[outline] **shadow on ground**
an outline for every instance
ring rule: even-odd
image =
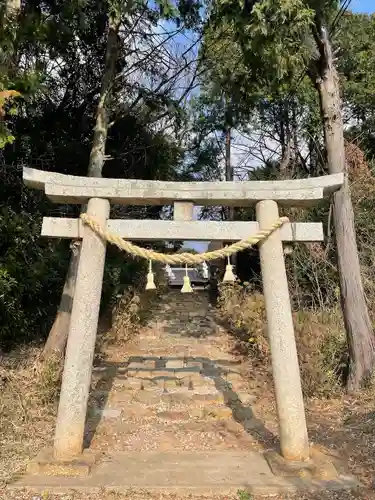
[[[164,393],[172,392],[171,383],[176,382],[176,388],[183,385],[194,391],[193,376],[198,374],[207,379],[213,380],[215,387],[222,395],[226,406],[231,409],[233,419],[242,425],[246,432],[266,450],[277,448],[278,438],[266,428],[263,422],[255,416],[251,405],[244,404],[228,379],[233,375],[240,376],[236,368],[236,363],[226,360],[215,360],[204,357],[151,357],[130,356],[128,360],[121,363],[108,362],[104,361],[98,366],[93,371],[101,374],[93,389],[91,399],[91,406],[95,406],[99,409],[105,408],[111,390],[115,379],[121,379],[125,382],[128,377],[128,364],[133,363],[145,363],[145,368],[138,368],[136,376],[132,373],[131,380],[139,379],[139,390],[155,387],[164,387]],[[89,447],[102,418],[102,411],[90,412],[87,422],[85,437],[85,447]],[[183,364],[183,368],[166,368],[167,362],[179,361]],[[149,367],[150,362],[156,363],[154,368]],[[160,369],[164,374],[159,376]]]

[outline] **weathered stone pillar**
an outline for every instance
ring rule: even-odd
[[[83,440],[95,345],[105,262],[106,243],[86,225],[83,238],[70,324],[57,420],[54,445],[54,458],[58,460],[68,460],[80,454],[83,448]],[[109,215],[110,206],[108,200],[93,198],[88,201],[87,213],[104,226]]]
[[[265,240],[259,244],[261,266],[267,321],[268,335],[270,346],[279,425],[281,452],[286,460],[302,461],[309,458],[309,447],[297,352],[294,331],[289,293],[280,230],[276,230]],[[274,200],[257,202],[256,211],[260,229],[269,228],[279,217],[278,205]]]

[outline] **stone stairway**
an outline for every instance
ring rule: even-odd
[[[193,294],[182,294],[176,290],[165,295],[152,313],[152,320],[134,341],[123,350],[113,347],[106,352],[105,361],[93,369],[93,388],[90,403],[86,440],[92,450],[139,451],[197,451],[230,449],[237,450],[250,450],[259,449],[259,444],[248,431],[262,425],[254,418],[250,405],[255,399],[247,390],[247,385],[241,375],[241,365],[229,352],[230,339],[225,331],[217,325],[214,308],[210,305],[206,292],[200,291]]]

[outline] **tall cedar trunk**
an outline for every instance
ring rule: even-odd
[[[120,16],[116,17],[110,17],[109,21],[108,34],[105,58],[105,66],[103,74],[99,100],[96,113],[96,120],[91,151],[89,160],[88,173],[88,177],[101,177],[105,158],[105,151],[108,128],[108,122],[107,109],[110,98],[112,83],[115,75],[115,71],[119,48],[118,43],[118,32],[120,24]],[[43,359],[48,360],[53,354],[62,357],[64,353],[68,335],[78,267],[80,254],[80,243],[76,241],[75,248],[71,256],[61,299],[56,317],[48,337],[43,353]]]
[[[226,181],[232,181],[233,179],[233,172],[231,164],[231,128],[227,127],[225,134],[225,175]]]
[[[229,124],[226,129],[225,136],[225,177],[226,181],[234,181],[234,173],[232,164],[231,159],[231,144],[232,136],[231,138],[232,129]],[[228,207],[227,213],[229,222],[235,220],[236,211],[235,207]],[[237,256],[233,255],[231,259],[232,264],[236,267],[237,261]],[[231,117],[229,112],[228,117],[229,122],[231,122]],[[225,263],[226,262],[222,261],[221,266],[224,268]],[[226,242],[223,244],[230,244],[233,242]]]
[[[354,221],[354,214],[348,180],[345,175],[345,183],[342,189],[333,195],[333,217],[336,239],[338,268],[340,280],[341,300],[350,358],[350,367],[347,387],[349,391],[358,390],[366,379],[373,371],[375,360],[375,341],[366,302],[361,276]],[[333,61],[331,46],[325,29],[318,26],[318,32],[317,39],[321,57],[315,62],[318,70],[315,84],[319,93],[324,130],[326,151],[329,173],[333,174],[345,172],[346,168],[342,115],[338,76]]]
[[[293,102],[292,112],[291,125],[291,141],[293,145],[292,147],[291,160],[291,166],[292,178],[296,174],[298,167],[299,159],[299,155],[298,132],[297,121],[296,106]]]
[[[286,142],[282,147],[282,155],[279,168],[280,170],[280,178],[287,179],[288,177],[288,168],[291,160],[292,152],[292,136],[291,136],[289,128],[288,127],[286,138]]]
[[[233,181],[233,170],[231,160],[231,126],[226,124],[224,137],[225,143],[225,181]],[[225,267],[225,263],[223,259],[216,259],[209,263],[211,278],[211,288],[217,290],[217,277],[224,272]],[[234,220],[235,213],[234,211],[234,207],[223,206],[221,209],[223,219]],[[217,250],[232,242],[223,241],[217,242],[211,241],[208,247],[208,251]]]
[[[225,133],[225,177],[226,181],[233,181],[234,176],[233,175],[233,170],[231,162],[231,128],[232,127],[228,126]],[[229,206],[228,213],[228,219],[232,221],[234,220],[234,208]]]
[[[280,120],[280,131],[281,153],[281,159],[279,167],[280,174],[280,178],[286,179],[288,176],[288,168],[291,158],[291,145],[292,140],[289,119],[289,111],[286,103],[285,105],[281,105]]]

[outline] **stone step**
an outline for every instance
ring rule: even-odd
[[[93,368],[93,375],[105,372],[112,373],[126,373],[129,375],[142,371],[164,370],[171,371],[178,371],[182,370],[193,371],[199,371],[198,368],[203,369],[216,369],[227,372],[239,373],[238,362],[230,359],[211,359],[207,356],[199,355],[193,356],[183,355],[177,356],[178,355],[151,356],[132,356],[127,360],[122,363],[110,364],[104,364]]]
[[[189,404],[198,402],[202,404],[215,403],[224,404],[226,399],[223,393],[214,387],[199,386],[192,389],[186,386],[182,386],[168,389],[156,388],[146,388],[143,390],[123,390],[114,392],[115,398],[111,392],[101,391],[95,391],[91,396],[91,400],[96,401],[98,405],[102,401],[112,400],[128,402],[133,401],[147,405],[154,406],[162,403],[175,404]]]
[[[171,303],[160,308],[156,311],[156,315],[163,318],[168,316],[174,320],[178,320],[181,315],[185,315],[189,313],[196,313],[195,316],[203,317],[205,316],[216,317],[216,310],[202,303],[193,303],[189,304],[179,303]]]
[[[109,385],[108,380],[103,379],[94,384],[94,390],[108,390],[109,388],[121,390],[142,390],[163,389],[170,390],[177,389],[180,387],[189,388],[191,391],[198,387],[204,387],[208,390],[215,389],[217,384],[215,379],[199,376],[188,375],[184,376],[178,377],[171,376],[148,377],[116,377],[112,378]]]
[[[153,406],[168,404],[168,406],[179,405],[191,406],[200,405],[225,404],[232,407],[236,407],[238,412],[242,408],[247,408],[254,404],[258,397],[246,391],[235,391],[230,387],[203,386],[183,386],[168,388],[153,387],[142,390],[138,389],[117,388],[109,390],[96,390],[91,394],[90,399],[95,407],[118,407],[125,408],[130,404],[134,405],[139,404]]]
[[[162,358],[148,359],[138,362],[123,363],[110,366],[95,367],[93,370],[93,379],[98,380],[102,378],[127,377],[137,377],[147,379],[159,377],[170,377],[183,378],[190,375],[197,374],[208,377],[219,377],[228,378],[229,381],[237,381],[242,379],[240,368],[233,364],[223,361],[212,361],[207,358],[197,357],[192,359],[180,357],[172,357],[170,358]]]
[[[186,315],[192,318],[203,318],[214,319],[215,315],[213,310],[208,308],[209,307],[204,307],[200,304],[193,304],[189,307],[186,307],[184,303],[180,305],[172,305],[167,309],[160,310],[161,314],[171,318],[172,320],[176,321],[180,319],[185,319]]]
[[[216,403],[224,404],[224,397],[221,392],[213,388],[207,388],[203,386],[199,388],[198,387],[193,390],[189,390],[189,388],[184,387],[178,388],[164,392],[160,395],[152,391],[138,391],[136,398],[137,400],[146,404],[152,404],[151,401],[156,401],[158,396],[163,403],[176,404],[187,404],[194,401]]]
[[[108,379],[101,379],[93,384],[93,391],[118,390],[139,391],[146,390],[150,391],[155,390],[164,390],[169,391],[184,390],[188,389],[192,391],[197,389],[201,390],[212,391],[218,390],[222,392],[227,392],[232,391],[236,392],[240,391],[242,392],[246,391],[246,384],[242,379],[238,379],[233,380],[232,377],[218,376],[207,377],[197,373],[191,374],[181,374],[177,376],[171,374],[147,377],[146,376],[132,377],[123,377],[119,376]]]
[[[168,389],[160,394],[155,393],[160,397],[163,402],[171,404],[187,404],[191,402],[201,402],[202,404],[207,402],[212,403],[216,402],[217,403],[224,404],[224,395],[214,387],[201,386],[191,389],[185,386],[174,389]],[[156,400],[153,395],[154,391],[137,391],[136,399],[146,404],[149,400]]]
[[[165,420],[177,420],[183,421],[195,419],[198,420],[219,419],[217,420],[227,419],[231,419],[233,415],[232,409],[225,405],[220,405],[216,406],[212,405],[206,406],[202,406],[191,408],[187,411],[169,410],[159,411],[157,414],[157,418]]]
[[[93,421],[119,421],[142,418],[146,421],[150,420],[177,421],[183,422],[193,420],[224,420],[233,418],[233,412],[231,408],[223,404],[213,405],[214,404],[189,407],[164,405],[157,407],[143,407],[136,403],[122,401],[115,404],[111,402],[105,404],[104,407],[90,407],[88,412],[89,420]]]
[[[93,381],[92,385],[94,390],[107,390],[111,389],[126,390],[151,390],[155,389],[172,390],[187,389],[194,390],[198,388],[210,391],[214,391],[218,389],[223,392],[227,392],[228,390],[243,391],[245,384],[244,380],[238,372],[229,372],[213,367],[206,366],[202,371],[199,366],[186,367],[178,369],[148,370],[141,370],[126,372],[126,369],[113,371],[109,370],[96,373],[93,377]]]
[[[188,307],[184,304],[175,304],[168,308],[162,308],[157,311],[156,316],[160,319],[170,319],[173,321],[183,320],[188,317],[195,318],[205,318],[214,319],[216,315],[214,310],[210,308],[202,306],[201,304],[192,304]]]

